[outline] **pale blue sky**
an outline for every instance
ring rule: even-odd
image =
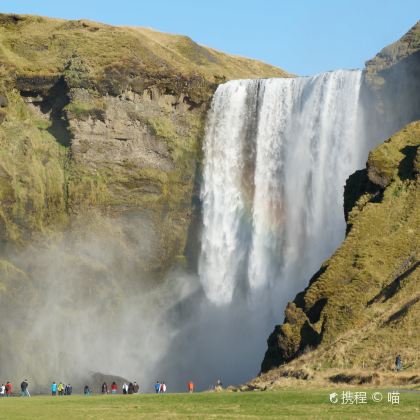
[[[25,13],[72,19],[85,18],[111,24],[145,26],[167,32],[185,34],[202,44],[227,52],[259,59],[301,75],[307,75],[340,68],[360,68],[384,46],[398,39],[420,18],[420,0],[229,0],[119,0],[115,1],[101,0],[0,0],[0,12]]]

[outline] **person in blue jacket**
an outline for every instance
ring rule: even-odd
[[[53,382],[51,386],[51,394],[52,396],[56,396],[57,394],[57,386],[56,382]]]
[[[160,392],[160,382],[158,381],[156,381],[154,388],[155,386],[155,392],[158,393]]]

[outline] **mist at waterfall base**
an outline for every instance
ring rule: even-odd
[[[258,374],[266,347],[266,340],[274,325],[282,321],[285,304],[305,287],[322,262],[331,255],[344,237],[343,190],[346,178],[357,169],[363,167],[369,150],[384,139],[365,132],[370,120],[367,108],[360,103],[361,71],[338,71],[307,78],[231,81],[218,87],[209,112],[204,145],[205,160],[203,169],[201,253],[198,274],[175,269],[161,282],[152,281],[140,273],[137,263],[138,255],[148,248],[149,233],[141,216],[133,216],[129,221],[109,220],[110,229],[88,230],[82,236],[70,232],[50,246],[34,247],[10,256],[15,265],[31,275],[29,279],[17,272],[17,280],[10,287],[17,306],[4,299],[0,289],[2,345],[0,355],[0,379],[20,382],[24,377],[44,391],[53,380],[82,384],[91,380],[94,373],[136,380],[143,391],[152,391],[155,380],[165,380],[170,391],[184,391],[188,380],[193,380],[199,389],[206,389],[219,378],[225,385],[241,383]],[[108,233],[120,227],[130,235],[130,247],[121,236]]]

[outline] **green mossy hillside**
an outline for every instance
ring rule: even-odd
[[[169,90],[178,90],[190,83],[193,96],[199,96],[200,86],[234,78],[283,77],[289,75],[282,70],[261,62],[226,54],[197,44],[186,36],[172,35],[144,28],[130,27],[118,27],[85,20],[71,21],[36,16],[0,14],[0,58],[2,65],[14,70],[17,76],[23,84],[31,79],[42,78],[46,80],[61,75],[66,66],[73,76],[68,78],[72,86],[88,88],[94,85],[100,90],[115,93],[129,87],[135,90],[143,90],[152,84],[159,84]]]
[[[288,304],[284,323],[276,327],[268,341],[268,349],[261,368],[265,371],[298,358],[305,359],[305,365],[314,369],[334,368],[360,368],[391,369],[396,353],[400,353],[407,368],[419,368],[418,350],[420,345],[420,296],[419,292],[420,276],[420,180],[419,176],[420,144],[420,122],[415,122],[406,127],[370,153],[366,169],[351,176],[347,183],[345,195],[348,229],[347,237],[331,258],[324,263],[303,293],[298,294],[293,302]]]
[[[142,254],[151,272],[164,272],[178,256],[183,255],[193,211],[191,203],[196,192],[205,117],[212,95],[218,84],[229,79],[280,76],[290,76],[282,70],[258,61],[228,55],[197,44],[188,37],[163,33],[144,28],[118,27],[83,20],[73,21],[25,15],[0,14],[0,241],[5,248],[28,245],[36,238],[44,240],[55,233],[74,228],[74,219],[94,211],[98,218],[119,220],[134,213],[154,226],[148,234],[155,238],[154,259]]]

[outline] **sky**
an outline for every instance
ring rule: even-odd
[[[363,67],[365,61],[373,57],[385,46],[397,40],[420,18],[419,0],[230,0],[92,0],[73,0],[69,1],[51,0],[0,0],[0,12],[11,13],[33,14],[70,19],[88,19],[116,25],[144,26],[166,32],[188,35],[198,43],[229,53],[262,60],[299,75],[309,75],[340,68],[351,69]]]

